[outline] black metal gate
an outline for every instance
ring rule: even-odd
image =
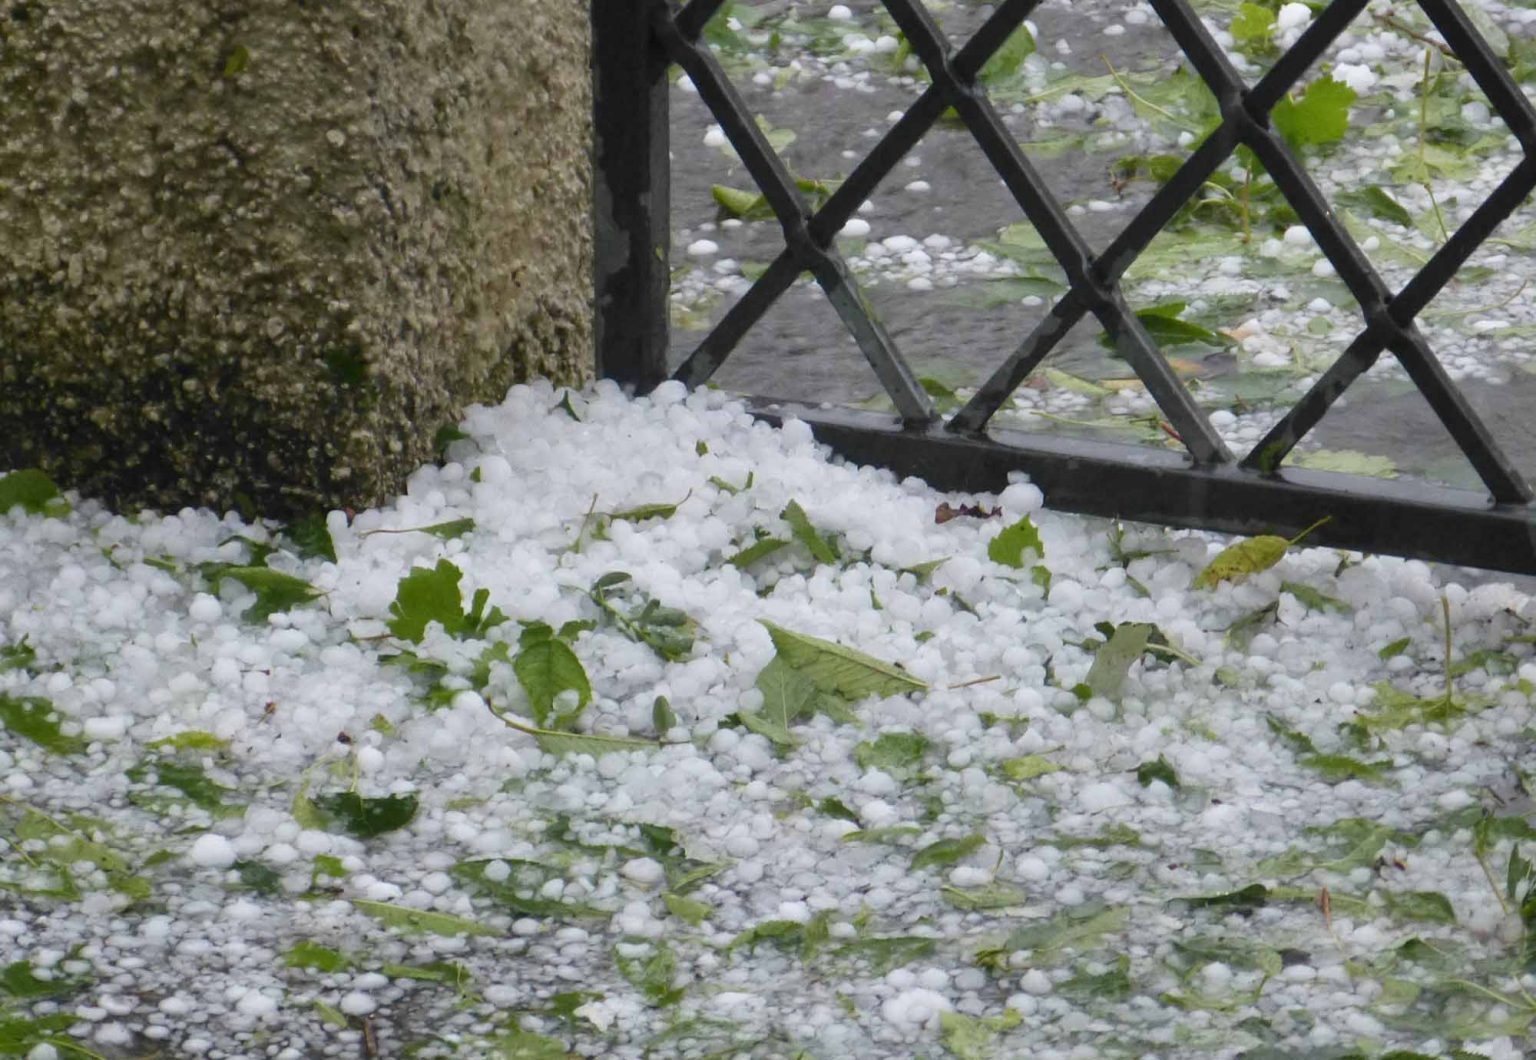
[[[927,72],[931,83],[819,209],[811,212],[744,101],[700,35],[724,0],[591,0],[594,52],[596,342],[599,372],[644,392],[670,375],[693,387],[709,380],[748,330],[803,272],[815,277],[898,410],[896,415],[790,406],[762,410],[767,418],[796,415],[847,458],[919,476],[941,489],[997,490],[1011,470],[1024,470],[1057,509],[1238,533],[1296,532],[1328,515],[1309,542],[1536,574],[1536,514],[1531,487],[1501,450],[1416,328],[1415,318],[1486,238],[1536,188],[1536,112],[1454,0],[1419,0],[1420,5],[1521,145],[1522,160],[1400,291],[1390,292],[1270,120],[1271,110],[1366,6],[1368,0],[1334,0],[1256,83],[1246,85],[1186,0],[1150,0],[1156,12],[1219,103],[1222,120],[1102,254],[1094,255],[997,114],[978,78],[984,66],[1036,6],[1039,0],[1004,0],[965,45],[954,49],[919,0],[882,0]],[[1253,151],[1358,303],[1364,324],[1346,350],[1250,452],[1236,460],[1121,294],[1120,279],[1137,256],[1241,144]],[[949,107],[959,116],[1064,271],[1070,288],[964,407],[945,421],[866,303],[832,241],[857,208]],[[785,247],[675,373],[667,368],[669,250],[668,69],[676,63],[687,73],[782,226]],[[1396,357],[1482,479],[1488,493],[1282,466],[1294,447],[1384,350]],[[1135,371],[1186,448],[1184,453],[1049,434],[987,428],[992,417],[1077,322],[1091,313]]]

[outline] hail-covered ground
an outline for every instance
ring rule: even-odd
[[[116,514],[85,498],[52,499],[35,473],[0,478],[0,495],[22,502],[0,524],[0,1055],[136,1057],[1278,1057],[1527,1056],[1533,1015],[1530,778],[1534,616],[1531,599],[1506,583],[1463,588],[1421,563],[1294,547],[1267,570],[1256,546],[1224,555],[1216,538],[1054,514],[1022,480],[995,497],[955,495],[830,460],[798,421],[772,430],[721,394],[667,386],[636,401],[605,384],[581,396],[540,383],[470,413],[440,466],[422,467],[393,506],[286,527],[207,512]]]

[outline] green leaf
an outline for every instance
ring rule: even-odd
[[[683,501],[671,503],[650,503],[619,511],[609,513],[607,518],[623,521],[639,522],[654,518],[666,519],[675,514]]]
[[[511,913],[521,917],[561,920],[603,919],[611,917],[611,912],[588,904],[541,897],[540,888],[551,879],[561,878],[562,871],[553,865],[517,859],[501,859],[510,867],[509,875],[502,879],[493,879],[485,874],[488,861],[460,861],[451,868],[450,875],[471,894],[484,897]]]
[[[995,1041],[1000,1034],[1019,1025],[1023,1017],[1017,1009],[1006,1008],[1002,1015],[994,1017],[975,1017],[951,1011],[940,1011],[940,1040],[944,1047],[959,1060],[985,1060],[994,1055]]]
[[[1359,207],[1375,217],[1409,228],[1413,228],[1413,219],[1411,214],[1383,188],[1377,185],[1370,185],[1363,188],[1346,189],[1338,193],[1337,198],[1341,205]]]
[[[312,798],[312,804],[334,824],[339,824],[347,833],[360,838],[370,838],[405,827],[414,819],[418,808],[418,796],[413,794],[367,797],[349,791],[317,795]]]
[[[672,914],[692,926],[697,926],[710,916],[712,909],[708,904],[674,893],[668,892],[662,895],[664,903]]]
[[[858,814],[839,799],[832,797],[827,797],[822,799],[816,804],[816,808],[822,813],[835,818],[858,824],[859,820]]]
[[[1143,763],[1136,770],[1137,779],[1141,786],[1147,787],[1155,781],[1161,781],[1171,788],[1180,788],[1180,782],[1176,771],[1162,754],[1154,761]]]
[[[599,577],[587,595],[602,611],[606,619],[616,625],[626,637],[649,647],[666,661],[675,662],[684,659],[693,648],[697,625],[691,617],[680,610],[662,605],[632,584],[632,577],[627,572],[615,571]],[[614,599],[615,595],[627,598],[629,607],[621,607]]]
[[[226,79],[235,79],[247,70],[251,57],[250,52],[244,44],[237,44],[229,52],[226,57],[222,72],[222,76]]]
[[[1390,766],[1390,762],[1372,763],[1342,754],[1315,753],[1299,755],[1297,759],[1299,765],[1317,772],[1327,783],[1338,783],[1348,780],[1356,780],[1368,783],[1383,783],[1387,778],[1382,766]]]
[[[364,537],[380,534],[394,534],[425,533],[443,540],[454,540],[475,529],[475,520],[466,517],[436,524],[416,527],[381,529],[367,531],[360,535]]]
[[[301,556],[325,559],[333,563],[337,561],[337,555],[324,513],[318,512],[293,520],[286,529],[286,536],[293,542]]]
[[[1027,903],[1028,895],[1024,888],[1014,883],[1000,881],[975,888],[962,888],[948,885],[941,887],[941,896],[958,909],[970,911],[984,911],[1021,906]]]
[[[908,867],[913,870],[937,866],[953,865],[984,845],[986,841],[985,836],[977,833],[966,836],[940,840],[922,847],[914,853]]]
[[[57,997],[72,993],[87,984],[88,980],[53,974],[46,978],[39,978],[34,972],[32,965],[27,960],[19,960],[5,967],[0,973],[0,990],[14,998],[27,1001],[43,998]]]
[[[233,867],[238,874],[241,888],[254,892],[265,897],[277,897],[283,893],[281,873],[260,862],[241,859],[234,862]]]
[[[457,962],[449,961],[435,961],[423,964],[409,965],[386,963],[380,969],[380,973],[391,978],[435,983],[450,987],[462,994],[467,992],[473,980],[473,975],[467,967]]]
[[[755,191],[743,190],[721,185],[711,185],[711,196],[727,216],[744,220],[760,220],[771,219],[774,215],[771,207],[764,196]]]
[[[265,621],[271,614],[287,611],[322,596],[321,592],[302,579],[262,566],[241,566],[209,562],[200,568],[216,593],[225,579],[233,580],[256,594],[256,600],[247,613],[247,617],[255,621]]]
[[[62,516],[69,511],[69,506],[52,480],[39,469],[21,469],[0,477],[0,516],[7,514],[19,505],[28,515]]]
[[[1013,568],[1025,567],[1024,553],[1027,549],[1035,552],[1035,562],[1043,561],[1045,556],[1044,547],[1037,529],[1029,517],[1025,516],[1017,522],[1003,530],[988,543],[988,557],[994,562]]]
[[[12,697],[0,692],[0,725],[16,735],[34,743],[51,753],[63,755],[85,753],[88,743],[82,736],[66,736],[61,731],[61,720],[49,700],[38,697]]]
[[[767,621],[762,621],[772,639],[779,657],[789,666],[803,674],[818,690],[855,702],[871,695],[889,696],[927,689],[927,685],[894,666],[838,644],[785,629]]]
[[[1012,78],[1020,71],[1026,59],[1036,51],[1038,45],[1027,27],[1021,24],[985,64],[979,75],[981,81],[989,87]]]
[[[1136,316],[1156,345],[1160,348],[1181,345],[1197,344],[1220,347],[1232,345],[1232,340],[1220,333],[1211,330],[1191,321],[1180,319],[1178,315],[1184,309],[1184,303],[1176,303],[1168,307],[1154,307],[1138,311]],[[1099,344],[1108,349],[1114,349],[1116,344],[1106,331],[1099,335]]]
[[[1104,697],[1113,701],[1118,699],[1131,667],[1145,652],[1156,627],[1148,623],[1121,623],[1096,654],[1085,681],[1092,695]]]
[[[1286,98],[1277,103],[1271,113],[1271,122],[1293,147],[1334,143],[1342,139],[1347,129],[1350,109],[1357,97],[1353,89],[1328,75],[1310,82],[1298,99]]]
[[[1052,844],[1062,849],[1070,849],[1078,847],[1103,848],[1120,845],[1138,847],[1142,845],[1142,837],[1135,828],[1122,822],[1118,822],[1107,826],[1096,836],[1082,837],[1058,835],[1051,840]]]
[[[361,912],[378,919],[388,926],[411,932],[424,932],[441,936],[469,935],[476,936],[494,936],[500,934],[496,929],[470,919],[439,912],[415,909],[385,902],[361,899],[350,899],[352,905]]]
[[[1399,919],[1428,921],[1436,923],[1455,924],[1457,920],[1454,908],[1446,895],[1432,891],[1417,891],[1397,892],[1384,890],[1379,892],[1384,899],[1388,914]]]
[[[520,636],[518,653],[512,664],[514,672],[532,707],[532,717],[539,728],[549,727],[554,714],[556,699],[565,691],[577,692],[577,702],[573,710],[558,721],[563,725],[569,725],[592,700],[592,691],[587,673],[571,647],[555,635],[548,625],[540,623],[526,625]]]
[[[930,957],[937,949],[937,941],[930,937],[912,935],[875,937],[855,939],[837,947],[831,954],[838,959],[858,962],[867,965],[871,973],[877,976],[883,976],[895,968],[902,967]]]
[[[741,725],[750,731],[762,736],[781,750],[790,750],[799,746],[799,740],[791,733],[789,729],[765,713],[760,713],[741,710],[735,714]]]
[[[1007,952],[1033,951],[1039,956],[1066,949],[1080,949],[1096,942],[1101,936],[1123,930],[1129,922],[1130,910],[1126,907],[1107,907],[1093,902],[1064,911],[1045,921],[1031,923],[1016,928],[1007,938],[1004,947]]]
[[[1290,463],[1295,466],[1315,470],[1382,478],[1396,477],[1398,471],[1395,463],[1387,457],[1350,450],[1337,450],[1319,449],[1300,453],[1291,458]]]
[[[1357,711],[1356,720],[1368,732],[1402,729],[1417,725],[1446,727],[1468,713],[1467,705],[1443,694],[1421,697],[1397,688],[1386,682],[1375,684],[1376,695],[1369,711]]]
[[[617,946],[613,950],[615,963],[621,975],[641,992],[651,1006],[664,1007],[676,1004],[682,997],[685,990],[671,986],[677,974],[677,960],[671,948],[665,942],[652,942],[650,955],[643,959],[626,956]]]
[[[1066,980],[1057,987],[1056,993],[1072,1001],[1100,1001],[1119,1002],[1131,997],[1136,991],[1130,976],[1130,958],[1123,954],[1118,957],[1110,970],[1099,974],[1081,973]]]
[[[218,818],[238,816],[244,812],[245,804],[228,800],[237,792],[210,779],[200,763],[150,755],[126,771],[126,777],[137,783],[152,783],[178,790],[189,801]]]
[[[1192,896],[1178,900],[1192,908],[1213,908],[1242,910],[1258,908],[1266,904],[1270,897],[1269,889],[1263,885],[1254,883],[1235,891],[1202,896]]]
[[[498,1036],[488,1042],[496,1048],[492,1060],[566,1060],[577,1055],[569,1052],[560,1040],[532,1032],[518,1029]]]
[[[840,552],[830,538],[821,533],[811,522],[801,506],[794,500],[790,500],[780,515],[790,526],[794,539],[804,545],[818,563],[834,563],[840,559]]]
[[[1281,581],[1280,591],[1294,596],[1298,601],[1311,610],[1350,613],[1352,609],[1350,605],[1344,601],[1304,584],[1290,581]]]
[[[1237,46],[1244,51],[1266,51],[1273,45],[1272,37],[1276,21],[1275,13],[1271,9],[1255,3],[1245,2],[1240,5],[1230,25],[1230,32]]]
[[[0,673],[16,670],[27,670],[35,667],[37,656],[35,649],[28,642],[24,635],[18,643],[6,645],[0,645]]]
[[[344,954],[311,941],[300,939],[283,956],[283,965],[293,968],[306,968],[325,973],[340,972],[352,967],[354,962]]]
[[[752,544],[725,559],[724,563],[744,569],[789,545],[791,541],[773,537],[764,537],[757,540]]]
[[[13,1017],[9,1011],[0,1010],[0,1055],[13,1056],[28,1056],[37,1045],[53,1045],[60,1040],[70,1041],[64,1034],[81,1020],[72,1012],[58,1012],[35,1018]]]
[[[215,752],[223,752],[229,750],[230,742],[209,732],[196,730],[188,730],[152,741],[146,745],[150,749],[168,748],[173,751],[196,750]]]
[[[387,624],[392,635],[420,644],[429,622],[437,621],[450,633],[461,631],[465,624],[459,583],[463,574],[457,566],[445,559],[440,559],[434,568],[415,567],[398,582],[396,598],[390,605],[391,620]]]
[[[664,735],[678,725],[678,719],[666,696],[657,696],[653,703],[652,714],[652,724],[654,729],[659,736]]]
[[[881,734],[876,740],[860,742],[854,749],[854,760],[862,770],[879,769],[889,773],[915,771],[922,766],[924,757],[931,746],[931,741],[920,733],[905,733],[891,732]]]
[[[1024,782],[1059,771],[1063,768],[1044,756],[1037,754],[1029,754],[1004,761],[999,766],[1002,773],[1011,781]]]

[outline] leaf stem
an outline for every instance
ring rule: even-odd
[[[1325,515],[1306,528],[1288,541],[1288,545],[1296,545],[1319,527],[1331,521],[1332,515]]]

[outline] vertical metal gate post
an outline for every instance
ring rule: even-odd
[[[649,29],[652,4],[647,0],[591,0],[593,95],[593,137],[594,338],[596,372],[643,393],[667,377],[670,213],[668,62]]]

